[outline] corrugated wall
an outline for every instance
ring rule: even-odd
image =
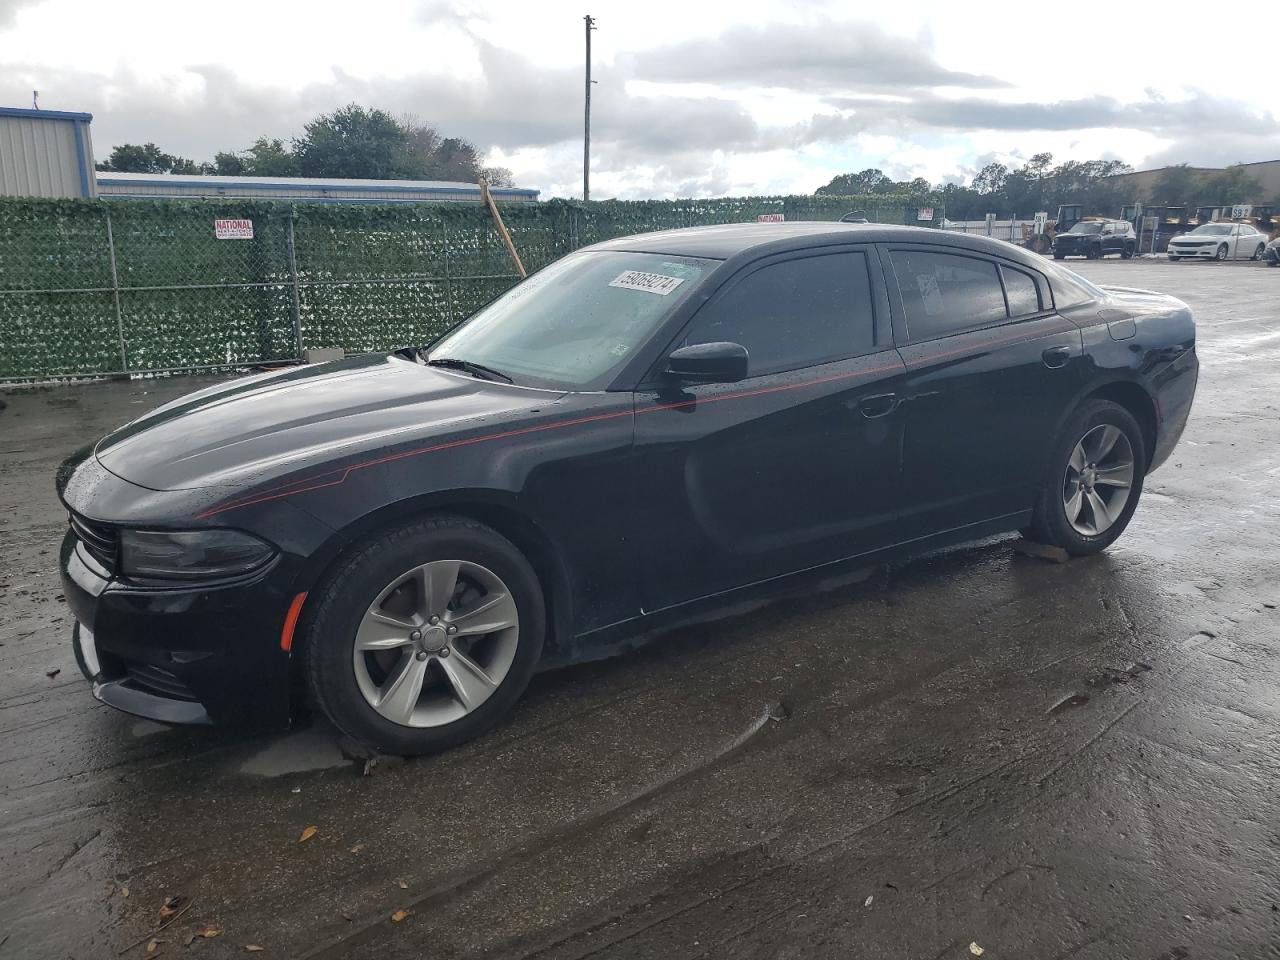
[[[76,120],[0,115],[0,196],[57,197],[86,197],[85,180],[82,176],[82,157],[91,165],[91,145],[89,141],[89,125]],[[87,178],[89,196],[94,195],[92,173]]]

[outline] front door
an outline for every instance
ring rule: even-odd
[[[638,390],[635,400],[635,523],[644,610],[649,612],[874,549],[890,541],[897,496],[901,415],[896,396],[904,366],[891,341],[886,293],[875,249],[866,245],[794,252],[749,266],[727,281],[696,314],[672,348],[694,343],[727,341],[745,345],[750,356],[748,378],[738,383]]]
[[[1007,262],[940,248],[913,245],[885,247],[885,257],[891,265],[895,331],[905,363],[902,506],[904,535],[912,538],[955,529],[1031,508],[1058,422],[1084,382],[1086,364],[1079,328],[1053,311],[1047,281],[1035,271]]]

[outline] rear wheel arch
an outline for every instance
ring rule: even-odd
[[[1077,406],[1094,399],[1105,399],[1113,401],[1128,410],[1138,423],[1142,431],[1146,459],[1148,468],[1154,455],[1158,423],[1157,409],[1154,399],[1139,383],[1124,380],[1108,383],[1091,391],[1081,398]]]
[[[348,558],[371,538],[400,526],[430,517],[456,517],[484,524],[511,542],[526,558],[537,574],[547,615],[544,655],[562,652],[572,641],[572,595],[567,568],[549,536],[529,517],[504,499],[500,493],[484,496],[461,492],[457,495],[443,494],[428,495],[390,503],[359,518],[336,533],[320,552],[293,588],[295,592],[314,593]],[[302,667],[310,624],[311,602],[302,607],[292,650],[293,702],[299,705],[305,687]]]

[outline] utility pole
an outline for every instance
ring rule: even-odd
[[[584,16],[585,34],[585,87],[584,110],[584,148],[583,171],[583,201],[589,201],[590,142],[591,98],[591,88],[593,82],[591,78],[591,32],[596,29],[594,18],[589,14]]]

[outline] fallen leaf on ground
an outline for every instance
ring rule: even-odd
[[[409,916],[409,911],[404,909],[400,909],[391,915],[392,922],[401,922]]]
[[[159,911],[159,916],[163,919],[171,916],[185,907],[189,901],[189,897],[178,895],[166,898]]]
[[[61,671],[60,669],[55,669],[46,673],[46,676],[52,679],[59,675]]]
[[[302,832],[297,842],[300,843],[304,842],[312,838],[317,832],[317,826],[307,826]]]
[[[198,931],[196,936],[206,939],[211,939],[220,936],[223,932],[223,928],[219,926],[210,924]]]
[[[363,850],[367,845],[363,843],[359,843],[350,848],[350,853],[358,853]]]
[[[974,956],[982,956],[985,952],[984,948],[983,948],[975,942],[971,942],[969,946],[969,952]]]
[[[258,944],[247,944],[245,947],[246,952],[256,953],[257,952],[263,952],[265,948]]]
[[[868,896],[864,902],[864,907],[869,907],[873,904],[874,896]]]
[[[401,889],[408,889],[408,884],[404,879],[400,879],[396,882]]]
[[[121,886],[120,889],[120,895],[124,898],[128,898],[130,893],[128,886]]]
[[[153,954],[158,950],[160,941],[153,939],[147,944],[146,951],[147,954]]]

